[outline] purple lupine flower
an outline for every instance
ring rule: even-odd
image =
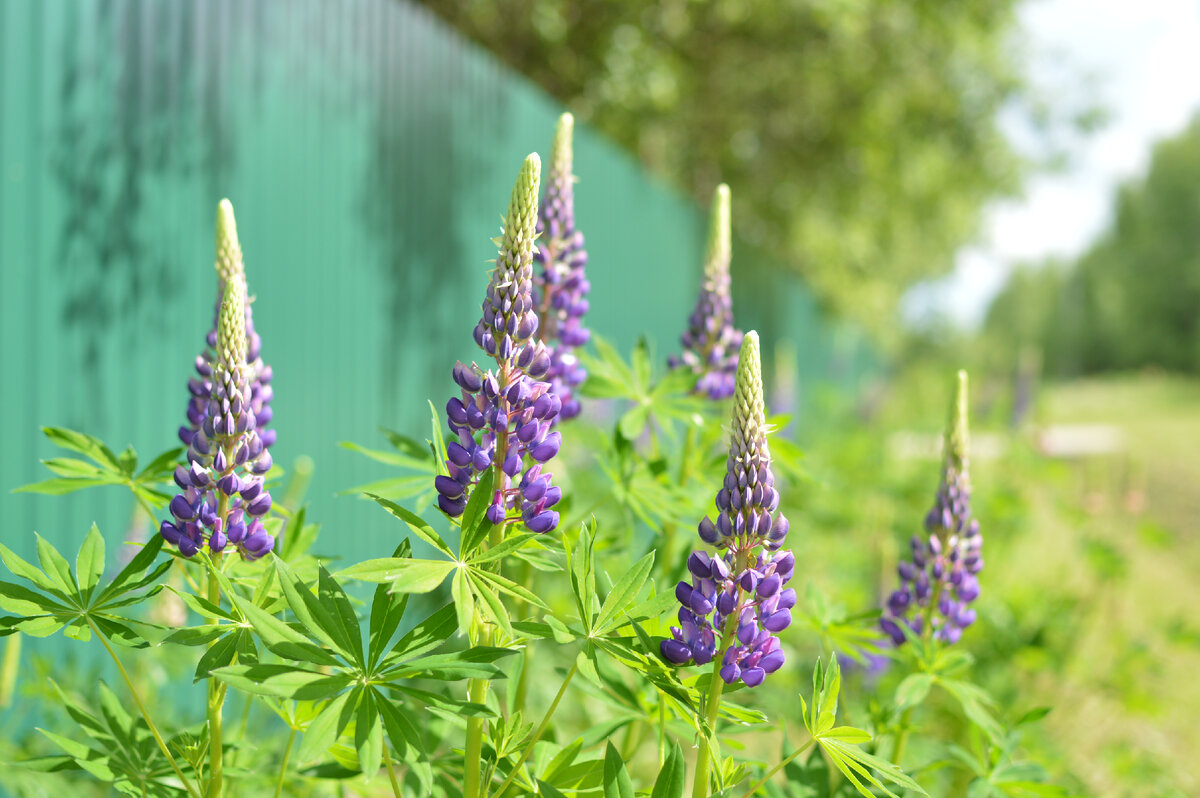
[[[901,561],[898,566],[901,587],[890,595],[880,621],[880,627],[897,646],[906,642],[905,627],[916,635],[928,635],[947,644],[957,643],[965,629],[976,620],[976,611],[969,606],[979,596],[980,588],[977,576],[984,566],[981,551],[983,541],[978,522],[971,517],[968,467],[967,374],[960,370],[955,399],[945,436],[942,474],[934,505],[925,519],[926,535],[914,535],[910,542],[912,561]]]
[[[574,181],[572,144],[573,116],[565,112],[559,120],[553,145],[545,198],[541,204],[537,230],[540,235],[533,257],[540,266],[535,275],[533,284],[535,303],[540,321],[538,337],[550,350],[550,367],[545,378],[562,404],[557,420],[573,419],[580,411],[580,403],[573,393],[586,377],[586,372],[573,351],[587,343],[591,334],[581,321],[589,306],[587,296],[591,286],[584,273],[587,260],[583,235],[575,228],[573,185]]]
[[[259,414],[253,401],[252,366],[248,361],[247,304],[244,274],[231,272],[225,281],[223,299],[219,313],[211,378],[203,383],[201,397],[204,403],[198,426],[188,443],[187,464],[176,467],[174,478],[181,492],[168,504],[173,519],[161,523],[160,532],[169,544],[178,546],[184,556],[190,557],[206,546],[216,555],[232,544],[246,559],[258,559],[271,551],[275,542],[262,523],[271,506],[271,499],[262,482],[272,463],[266,438],[259,434]],[[231,211],[218,225],[219,231],[224,223],[232,232],[232,214]]]
[[[189,445],[194,435],[204,425],[216,356],[218,320],[228,281],[236,277],[245,279],[244,263],[236,228],[232,205],[228,199],[222,199],[218,205],[216,231],[216,258],[214,266],[218,276],[218,290],[212,328],[206,336],[205,345],[195,363],[197,376],[189,381],[190,396],[186,414],[188,425],[179,427],[179,438],[183,444]],[[251,408],[255,414],[259,435],[267,448],[275,442],[276,432],[266,428],[273,414],[270,404],[273,397],[272,368],[261,359],[261,340],[254,327],[251,304],[248,298],[245,309],[245,321],[247,344],[246,360],[250,376]]]
[[[686,561],[692,580],[676,586],[679,626],[671,627],[672,638],[660,641],[661,654],[673,664],[704,664],[719,658],[721,679],[730,684],[740,680],[753,688],[785,663],[777,634],[789,625],[797,593],[786,585],[794,573],[794,554],[780,548],[788,530],[788,520],[777,509],[779,504],[767,442],[758,335],[752,331],[744,335],[738,362],[730,448],[724,485],[716,497],[717,522],[706,516],[698,527],[701,540],[718,548],[716,555],[694,550]]]
[[[689,318],[688,328],[681,337],[683,353],[669,357],[670,368],[686,367],[700,377],[693,392],[717,400],[734,395],[738,358],[737,353],[744,335],[734,327],[730,286],[731,237],[730,232],[730,193],[727,185],[721,183],[714,193],[703,281],[696,306]]]
[[[562,405],[548,382],[543,381],[552,361],[548,348],[534,336],[540,322],[534,308],[531,284],[540,166],[537,154],[527,156],[512,193],[498,256],[482,307],[483,314],[474,331],[475,342],[497,364],[495,371],[458,362],[451,373],[462,392],[446,404],[449,430],[456,439],[447,442],[447,472],[435,478],[439,509],[453,518],[462,514],[473,486],[487,469],[496,469],[487,517],[494,525],[521,520],[533,533],[554,530],[560,517],[554,507],[561,498],[561,490],[551,484],[551,473],[543,471],[544,465],[558,453],[562,435],[551,430]]]

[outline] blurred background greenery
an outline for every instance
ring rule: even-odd
[[[579,221],[592,244],[595,330],[626,348],[644,332],[670,352],[691,300],[703,233],[696,208],[720,181],[734,187],[734,293],[739,320],[766,331],[768,376],[807,470],[789,496],[797,554],[812,583],[852,613],[877,606],[892,585],[895,559],[919,524],[936,488],[935,442],[956,368],[972,372],[976,509],[988,543],[980,623],[963,640],[1010,716],[1052,705],[1026,746],[1049,758],[1054,779],[1081,795],[1186,797],[1200,793],[1200,682],[1200,490],[1200,121],[1159,131],[1161,142],[1123,141],[1134,167],[1095,191],[1109,210],[1095,226],[1082,225],[1066,193],[1040,223],[1074,229],[1083,246],[999,263],[1000,291],[972,325],[927,301],[916,318],[904,308],[984,237],[996,202],[1021,203],[1039,181],[1075,170],[1087,141],[1130,110],[1102,90],[1121,76],[1071,68],[1055,79],[1036,69],[1036,7],[1059,8],[1072,38],[1097,40],[1119,69],[1125,42],[1094,36],[1127,20],[1112,8],[1054,0],[601,2],[426,0],[428,11],[394,0],[327,4],[92,2],[73,9],[4,0],[0,61],[0,248],[6,306],[3,330],[6,490],[36,477],[37,424],[70,423],[158,452],[176,421],[187,368],[208,311],[209,209],[227,193],[242,212],[251,286],[262,275],[264,351],[283,353],[276,417],[291,454],[312,453],[323,468],[321,521],[373,530],[365,514],[328,494],[378,475],[334,448],[341,438],[367,442],[383,422],[423,437],[426,394],[439,404],[450,380],[443,364],[470,353],[467,335],[506,180],[524,152],[545,147],[560,105],[581,118]],[[6,497],[6,537],[25,547],[33,527],[78,541],[77,513]],[[1150,58],[1171,36],[1195,34],[1200,10],[1188,4],[1175,30],[1127,24],[1128,51]],[[29,651],[23,676],[6,698],[21,723],[21,699],[46,688]],[[1130,90],[1193,115],[1195,97],[1143,81]],[[363,369],[304,371],[363,348]],[[301,265],[326,278],[321,292],[293,284]],[[134,371],[152,373],[126,403],[120,391]],[[344,327],[312,321],[335,305]],[[102,511],[122,524],[129,509],[111,502]],[[153,355],[130,355],[151,329]],[[40,319],[31,327],[14,321],[22,305]],[[66,418],[43,415],[61,394]],[[323,217],[337,233],[297,221]],[[810,636],[795,661],[818,653]],[[353,543],[367,552],[383,532]],[[178,673],[144,674],[165,684]]]

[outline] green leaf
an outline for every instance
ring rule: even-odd
[[[89,596],[94,588],[98,583],[104,569],[105,551],[105,541],[94,522],[77,555],[76,570],[76,575],[78,587],[81,593],[85,598]]]
[[[819,739],[823,741],[834,740],[849,744],[858,744],[868,742],[872,739],[870,734],[863,730],[857,728],[846,726],[842,726],[833,728],[821,734]]]
[[[137,482],[157,481],[165,479],[171,475],[175,466],[180,460],[184,450],[181,446],[163,452],[153,459],[137,476]]]
[[[374,494],[366,495],[390,513],[404,522],[411,532],[419,538],[440,551],[451,560],[456,559],[451,549],[424,519],[396,503]]]
[[[630,569],[624,573],[607,596],[602,606],[593,631],[597,634],[605,634],[622,624],[625,612],[640,592],[653,567],[656,552],[652,550],[642,558]]]
[[[385,696],[377,695],[376,706],[392,746],[396,749],[400,761],[408,764],[417,775],[424,795],[432,794],[433,775],[431,766],[421,733],[404,712]]]
[[[353,677],[345,673],[329,674],[305,670],[289,665],[252,664],[226,666],[212,670],[212,675],[242,691],[254,694],[301,700],[319,700],[333,697],[352,683]]]
[[[493,663],[498,660],[517,653],[514,649],[486,646],[477,646],[452,653],[427,656],[409,660],[388,671],[385,675],[387,679],[404,678],[431,678],[443,680],[457,680],[467,678],[500,679],[505,677],[503,671]]]
[[[471,568],[472,575],[483,579],[496,589],[520,599],[530,605],[544,609],[549,609],[541,597],[519,584],[497,573],[477,568]]]
[[[349,718],[346,712],[347,702],[353,693],[346,692],[333,699],[313,720],[304,731],[304,736],[297,755],[300,762],[305,762],[325,753],[336,741],[341,732],[348,725]]]
[[[475,614],[475,597],[466,569],[460,569],[455,572],[452,582],[451,591],[459,631],[464,635],[470,636]]]
[[[198,662],[194,675],[194,683],[209,677],[214,669],[230,665],[235,659],[238,648],[238,633],[229,633],[222,637],[210,646]]]
[[[15,575],[31,582],[40,589],[67,601],[69,595],[62,592],[51,578],[41,570],[21,558],[5,546],[0,543],[0,558],[8,569]]]
[[[372,601],[369,628],[368,654],[369,666],[373,667],[379,660],[397,629],[402,619],[407,606],[409,594],[400,594],[398,599],[385,584],[379,584],[375,590]],[[411,543],[407,540],[403,540],[393,553],[394,558],[411,558]]]
[[[72,610],[24,586],[6,582],[0,582],[0,607],[9,612],[24,616],[28,616],[44,614],[76,614]]]
[[[647,424],[650,414],[650,406],[643,404],[639,404],[625,412],[619,421],[618,426],[620,433],[626,440],[635,441],[640,437]]]
[[[318,588],[317,605],[328,610],[328,631],[339,643],[344,650],[348,650],[353,656],[353,661],[365,670],[366,665],[361,633],[358,619],[345,592],[324,567],[318,565]]]
[[[666,759],[653,787],[650,798],[682,798],[685,787],[685,764],[683,754],[678,742],[672,742],[668,751]]]
[[[364,776],[369,779],[373,778],[381,766],[383,750],[383,727],[380,715],[376,707],[374,691],[365,691],[359,703],[355,724],[355,746],[358,753],[360,768]]]
[[[80,478],[55,478],[21,486],[13,490],[14,493],[35,493],[45,495],[57,496],[66,495],[90,487],[107,484],[114,484],[106,479]]]
[[[89,435],[64,428],[52,427],[43,427],[42,431],[51,442],[58,446],[84,455],[101,465],[115,472],[121,472],[120,465],[116,456],[99,439]]]
[[[390,582],[392,591],[402,593],[427,593],[438,587],[457,566],[457,562],[398,558],[383,558],[364,561],[339,572],[338,577],[355,579],[368,582]]]
[[[436,648],[452,636],[456,628],[455,620],[456,610],[451,606],[444,606],[425,619],[401,638],[393,648],[385,660],[389,662],[398,662],[404,659],[419,656]]]
[[[494,469],[489,468],[480,475],[478,482],[473,489],[461,518],[460,558],[466,560],[488,537],[493,527],[492,523],[487,519],[486,510],[493,498]]]
[[[510,638],[515,635],[507,611],[500,599],[491,587],[482,579],[483,573],[468,569],[467,574],[469,584],[476,599],[476,605],[482,612],[484,618],[496,625]]]
[[[840,741],[823,738],[818,742],[834,764],[865,798],[874,798],[873,793],[860,782],[860,777],[881,790],[887,795],[896,798],[895,794],[888,790],[880,780],[871,775],[871,771],[875,771],[884,781],[898,785],[908,790],[927,795],[923,788],[894,764]]]
[[[132,559],[101,592],[94,604],[100,605],[126,592],[138,589],[159,576],[169,568],[172,560],[168,559],[146,580],[136,581],[150,566],[158,556],[165,542],[161,535],[155,534]]]
[[[898,709],[904,709],[918,705],[923,702],[930,690],[935,678],[931,673],[914,673],[905,678],[896,689],[895,702]]]
[[[55,584],[66,596],[79,597],[73,575],[67,562],[54,546],[39,535],[36,535],[39,560],[43,571],[53,580]]]
[[[473,565],[478,565],[497,560],[519,549],[532,539],[541,538],[538,534],[525,532],[508,536],[499,544],[484,551],[479,551],[469,558]]]
[[[622,757],[611,742],[607,742],[603,775],[603,793],[605,798],[633,798],[633,787]]]

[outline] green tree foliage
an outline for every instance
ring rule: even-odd
[[[1042,273],[1018,271],[990,309],[986,328],[993,339],[1040,341],[1049,372],[1064,375],[1147,367],[1200,374],[1200,120],[1199,116],[1181,133],[1156,145],[1146,174],[1119,189],[1112,224],[1063,278],[1055,269]]]
[[[843,0],[719,0],[708,2],[630,0],[626,2],[539,0],[423,0],[426,5],[567,104],[575,113],[638,154],[651,170],[673,181],[701,200],[721,181],[734,186],[739,233],[796,269],[829,305],[881,329],[889,323],[899,294],[914,282],[946,273],[955,250],[975,231],[983,203],[1016,185],[1017,159],[996,125],[997,110],[1026,95],[1012,46],[1018,0],[969,0],[953,3],[901,0],[866,3]]]

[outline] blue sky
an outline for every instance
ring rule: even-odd
[[[1087,136],[1067,138],[1071,157],[1066,170],[1029,179],[1022,196],[990,205],[978,239],[958,253],[954,272],[946,278],[914,289],[904,302],[905,317],[915,322],[940,313],[965,326],[976,325],[1015,264],[1051,256],[1071,257],[1083,251],[1108,222],[1116,185],[1143,172],[1154,142],[1181,130],[1200,108],[1200,0],[1031,0],[1021,12],[1030,77],[1046,94],[1062,96],[1075,106],[1091,100],[1107,110],[1107,124]],[[1016,139],[1021,139],[1020,122],[1008,125]]]

